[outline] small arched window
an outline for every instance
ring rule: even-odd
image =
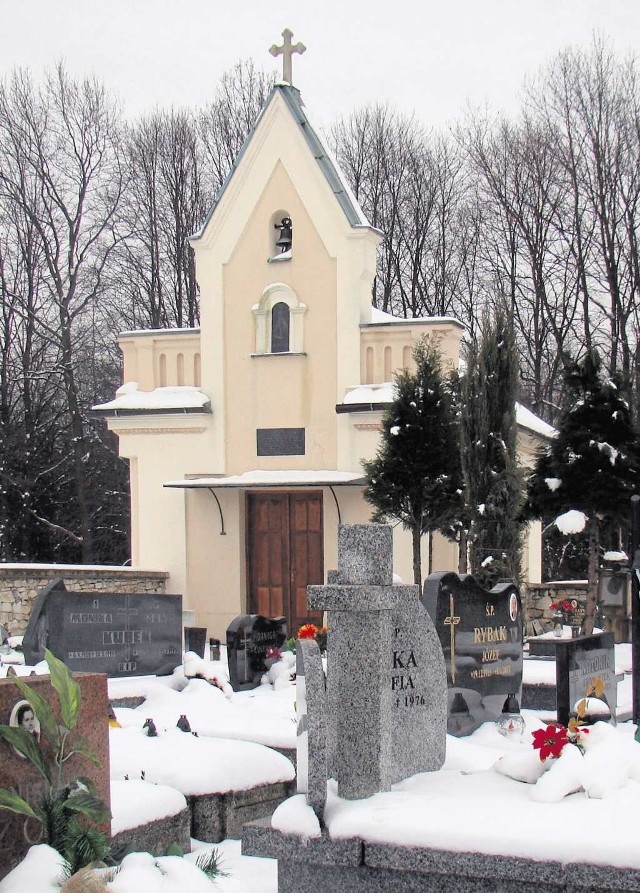
[[[271,353],[278,353],[289,352],[290,334],[290,308],[285,302],[278,302],[272,307],[271,332]]]

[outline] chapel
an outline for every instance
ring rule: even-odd
[[[384,406],[393,399],[393,372],[412,365],[411,346],[423,335],[437,336],[445,364],[457,368],[464,325],[454,318],[399,319],[373,308],[371,300],[377,248],[383,235],[369,224],[292,82],[292,56],[305,50],[286,29],[282,46],[271,50],[283,56],[283,76],[269,96],[202,228],[191,237],[200,291],[201,326],[197,329],[127,331],[118,335],[124,361],[123,384],[112,401],[93,408],[118,436],[120,455],[130,462],[132,566],[169,572],[167,592],[183,593],[184,607],[196,612],[196,624],[222,638],[231,619],[242,612],[286,617],[291,633],[314,616],[307,611],[306,586],[326,582],[327,570],[336,567],[338,523],[367,523],[372,507],[364,501],[362,461],[375,455]],[[519,452],[527,464],[551,428],[519,406]],[[412,582],[411,538],[399,525],[393,528],[395,571],[404,582]],[[540,581],[540,527],[532,524],[525,549],[525,574],[530,581]],[[456,547],[436,534],[432,550],[432,570],[457,570]]]

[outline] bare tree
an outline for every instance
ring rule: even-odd
[[[55,358],[54,377],[59,381],[68,430],[73,497],[76,509],[77,531],[68,530],[64,533],[80,542],[83,561],[93,560],[92,503],[89,480],[90,448],[83,395],[79,383],[79,370],[84,358],[97,351],[95,315],[104,286],[105,271],[117,241],[113,223],[123,184],[118,143],[118,114],[116,106],[95,80],[72,81],[61,65],[37,88],[26,71],[17,71],[0,89],[0,138],[1,144],[0,197],[6,209],[24,222],[37,246],[38,266],[26,275],[27,295],[21,290],[17,311],[27,322],[27,331],[36,332],[50,347],[50,355]],[[38,305],[34,305],[29,287],[38,276]]]

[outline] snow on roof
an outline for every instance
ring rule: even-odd
[[[344,398],[343,404],[367,404],[388,403],[392,402],[395,396],[395,385],[392,381],[379,384],[355,386],[349,389]]]
[[[180,386],[160,387],[150,391],[140,391],[137,382],[128,382],[117,389],[115,399],[92,407],[93,411],[141,411],[166,411],[186,410],[195,411],[200,410],[205,411],[209,406],[209,397],[198,388],[191,386]]]
[[[516,417],[518,425],[542,436],[548,438],[552,438],[556,436],[557,432],[555,428],[541,419],[520,403],[516,403]]]
[[[364,484],[364,479],[361,471],[350,471],[328,470],[252,470],[236,475],[212,475],[165,482],[164,487],[195,488],[223,488],[297,486],[313,485],[324,486],[357,485]]]
[[[403,318],[405,317],[397,317],[372,306],[371,311],[371,321],[363,325],[384,325],[391,324],[400,325],[404,324],[408,325],[439,324],[453,324],[464,328],[463,324],[454,317],[440,317],[432,316]]]

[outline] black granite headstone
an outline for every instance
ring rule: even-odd
[[[57,578],[40,592],[34,601],[30,618],[23,640],[23,648],[26,664],[35,664],[44,658],[44,649],[48,648],[74,672],[98,672],[113,676],[169,674],[181,663],[182,643],[182,596],[144,593],[68,592],[61,578]]]
[[[265,660],[268,648],[280,648],[287,639],[287,629],[285,617],[267,618],[260,615],[243,614],[235,618],[227,629],[227,657],[229,669],[230,681],[234,691],[253,689],[260,683],[260,679],[267,669]]]
[[[184,643],[185,651],[193,652],[203,658],[208,658],[210,654],[205,654],[207,643],[207,628],[195,627],[184,627]]]
[[[425,582],[422,600],[432,618],[442,646],[447,672],[448,700],[448,733],[457,736],[468,735],[484,722],[498,720],[508,694],[515,694],[520,702],[523,661],[521,600],[515,584],[500,584],[489,590],[483,589],[473,576],[448,572],[430,575]]]
[[[616,710],[617,688],[615,665],[614,637],[612,633],[597,633],[589,636],[583,636],[573,639],[559,639],[555,641],[556,653],[556,697],[558,722],[564,725],[568,724],[570,714],[574,709],[577,702],[586,697],[595,697],[605,702],[610,708],[614,724]]]

